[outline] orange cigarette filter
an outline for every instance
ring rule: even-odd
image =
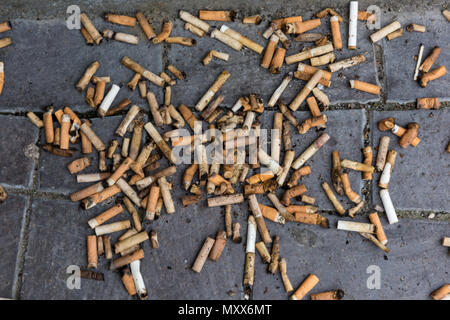
[[[446,295],[450,294],[450,284],[446,284],[436,290],[432,293],[431,292],[431,297],[435,300],[440,300],[446,296]]]
[[[235,12],[233,11],[216,11],[204,10],[200,10],[199,13],[199,17],[201,20],[214,21],[220,21],[229,22],[234,20]]]
[[[306,192],[307,190],[306,186],[303,184],[301,184],[301,185],[293,187],[285,191],[285,192],[282,197],[281,203],[286,206],[289,206],[290,204],[290,199],[294,197],[296,197]]]
[[[339,289],[337,290],[335,290],[313,294],[310,295],[311,300],[342,300],[344,296],[344,291],[343,291]]]
[[[379,86],[369,83],[357,80],[350,80],[350,84],[351,88],[353,88],[362,91],[376,95],[378,95],[379,94],[381,89]]]
[[[98,81],[96,84],[95,94],[93,99],[94,105],[94,106],[98,106],[102,101],[103,100],[106,87],[106,82],[104,81]]]
[[[420,84],[422,87],[426,87],[429,81],[435,80],[445,75],[446,73],[446,68],[445,66],[441,66],[431,71],[426,73],[422,76],[420,80]]]
[[[145,34],[148,39],[151,39],[156,36],[156,35],[152,27],[142,12],[137,12],[136,14],[136,18]]]
[[[341,33],[340,29],[340,25],[339,20],[337,16],[332,16],[330,19],[331,29],[333,41],[333,45],[335,49],[340,50],[341,50],[343,46],[342,41]]]
[[[214,174],[208,178],[208,181],[212,182],[215,186],[220,186],[222,183],[226,183],[227,185],[231,185],[231,183],[220,175],[218,174]]]
[[[71,124],[70,120],[70,116],[66,114],[64,114],[62,118],[60,134],[60,149],[65,150],[69,149],[69,133]]]
[[[69,115],[72,122],[78,125],[79,126],[81,126],[81,120],[79,118],[73,111],[70,107],[65,107],[64,109],[64,113]]]
[[[129,268],[125,268],[123,271],[123,273],[122,278],[121,278],[125,288],[130,296],[134,296],[137,293],[133,277],[131,272]]]
[[[75,202],[86,198],[97,193],[102,191],[104,189],[101,182],[95,184],[85,188],[70,195],[71,201]]]
[[[272,207],[259,204],[260,209],[263,216],[263,217],[275,222],[279,222],[280,216],[278,210]]]
[[[87,245],[88,263],[87,268],[97,268],[98,264],[97,244],[97,238],[95,235],[91,235],[87,237]]]
[[[114,185],[90,196],[82,201],[83,206],[86,210],[92,207],[121,192],[121,190],[118,186]]]
[[[149,196],[147,198],[148,200],[146,208],[146,219],[151,220],[153,220],[155,215],[157,203],[160,195],[160,187],[155,185],[150,188]]]
[[[321,115],[321,112],[318,105],[316,100],[314,96],[312,96],[308,98],[307,97],[306,101],[311,113],[313,117],[317,117]]]
[[[395,128],[397,129],[394,131],[393,132],[395,135],[401,138],[406,132],[407,130],[404,128],[397,125]],[[416,147],[420,141],[420,138],[416,137],[409,143],[414,147]]]
[[[47,144],[50,144],[54,142],[54,135],[53,120],[52,116],[53,110],[53,108],[49,108],[49,110],[48,111],[44,113],[43,118],[45,135]]]
[[[319,68],[308,65],[300,62],[297,69],[298,70],[310,75],[312,77],[319,69]],[[320,69],[323,72],[322,79],[324,79],[330,81],[331,79],[332,73],[328,71]]]
[[[310,20],[300,22],[288,23],[287,23],[285,27],[285,30],[287,34],[298,34],[306,32],[316,28],[321,25],[321,20],[319,19],[312,19]]]
[[[92,153],[93,149],[92,148],[92,144],[91,142],[84,133],[80,131],[81,142],[82,152],[84,154],[88,154]]]
[[[304,296],[316,286],[319,281],[319,279],[316,275],[312,274],[310,274],[298,288],[292,296],[291,294],[290,300],[302,300]]]
[[[260,173],[252,176],[246,179],[246,182],[249,184],[255,184],[266,181],[274,177],[274,175],[272,171],[268,171],[266,172]]]
[[[417,101],[417,107],[421,109],[434,109],[438,110],[441,106],[441,104],[438,98],[418,98]]]
[[[152,39],[152,41],[154,44],[158,44],[164,41],[170,36],[173,26],[172,22],[170,21],[165,21],[163,25],[161,33]]]
[[[91,159],[87,157],[83,157],[72,162],[67,166],[71,174],[73,174],[77,173],[81,171],[87,167],[91,164]]]
[[[110,13],[105,15],[105,20],[109,22],[121,25],[132,27],[134,27],[136,23],[136,18],[124,15],[122,15],[112,14]]]
[[[368,146],[363,149],[364,161],[363,163],[367,165],[371,166],[373,161],[373,152],[371,147],[369,146]],[[363,172],[362,174],[363,180],[372,180],[372,177],[373,173],[371,172]]]
[[[442,50],[440,47],[434,47],[430,55],[426,58],[420,66],[418,71],[427,72],[431,69],[432,66],[439,56],[441,54]]]
[[[300,16],[291,16],[293,17],[288,17],[272,20],[271,25],[273,29],[277,30],[283,28],[284,28],[287,23],[291,23],[302,22],[302,17]]]
[[[370,222],[376,226],[376,236],[379,241],[384,245],[386,245],[388,241],[383,228],[377,212],[372,212],[374,213],[369,214],[369,218]]]
[[[5,21],[7,22],[0,23],[0,33],[11,30],[12,29],[11,24],[9,21]]]
[[[129,168],[133,161],[134,160],[129,157],[127,157],[121,164],[117,169],[107,180],[108,185],[110,186],[114,184]]]
[[[281,68],[283,64],[285,55],[286,53],[286,49],[279,47],[277,47],[274,55],[270,64],[270,71],[272,74],[276,74],[280,73]]]
[[[278,37],[275,35],[273,35],[269,40],[261,63],[261,67],[266,68],[266,69],[270,67],[269,66],[272,60],[278,41]]]
[[[343,173],[340,175],[344,190],[345,193],[348,199],[357,204],[361,202],[361,199],[359,195],[351,189],[350,182],[349,183],[348,173]]]

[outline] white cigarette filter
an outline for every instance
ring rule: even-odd
[[[135,285],[138,296],[141,300],[145,300],[148,299],[148,296],[144,281],[140,271],[140,260],[136,260],[130,263],[130,267]]]
[[[357,47],[357,34],[358,2],[356,1],[351,1],[350,4],[349,25],[348,49],[356,49]]]
[[[120,86],[113,84],[107,95],[105,96],[98,109],[98,114],[102,117],[104,117],[106,113],[109,109],[111,105],[118,93],[120,89]]]
[[[382,201],[386,214],[387,217],[390,224],[393,224],[398,222],[398,218],[395,211],[392,201],[390,197],[388,189],[384,189],[380,190],[380,197]]]

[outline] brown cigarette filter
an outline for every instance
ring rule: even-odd
[[[124,286],[130,296],[133,296],[137,294],[136,289],[132,273],[128,267],[127,267],[122,270],[123,273],[121,279]]]
[[[315,285],[319,282],[319,278],[315,275],[314,274],[310,274],[303,282],[298,288],[295,292],[290,298],[290,300],[302,300],[305,295],[314,288]]]
[[[337,290],[335,290],[313,294],[310,295],[311,300],[342,300],[344,296],[344,291],[343,291],[339,289]]]
[[[386,36],[388,40],[392,40],[403,35],[403,29],[399,29],[390,33]]]
[[[222,230],[220,230],[217,234],[216,239],[212,248],[209,254],[209,259],[213,260],[213,261],[217,262],[225,247],[227,239],[226,232]]]
[[[426,31],[426,27],[422,25],[414,24],[410,24],[406,26],[406,30],[410,32],[420,32],[422,33]]]
[[[77,173],[81,171],[90,165],[92,160],[91,159],[87,157],[85,157],[75,160],[69,164],[67,166],[71,174],[73,174]]]
[[[359,195],[351,189],[350,182],[349,183],[348,173],[344,172],[345,173],[342,173],[340,177],[344,188],[344,191],[347,197],[353,202],[357,204],[361,202],[361,199]]]
[[[434,47],[431,53],[430,54],[423,62],[420,66],[418,71],[427,72],[431,69],[432,66],[439,56],[441,54],[442,50],[440,47]]]
[[[92,268],[96,269],[98,264],[97,244],[97,238],[95,235],[91,235],[87,237],[87,245],[88,263],[87,268]]]
[[[199,18],[202,20],[214,21],[218,21],[229,22],[234,20],[235,12],[231,10],[232,11],[216,11],[204,10],[200,10],[199,13]]]
[[[286,49],[278,47],[276,50],[272,60],[270,64],[270,71],[272,74],[276,74],[280,73],[281,67],[282,67],[286,51]]]
[[[232,241],[236,243],[241,243],[242,239],[242,237],[240,235],[240,224],[238,222],[234,222],[236,223],[233,223],[233,230]]]
[[[350,80],[350,87],[358,90],[377,95],[379,94],[381,89],[379,86],[365,82],[357,80]]]
[[[207,258],[215,242],[215,240],[209,237],[207,237],[195,260],[193,265],[191,269],[196,272],[200,273]]]
[[[285,192],[282,197],[281,202],[283,205],[288,206],[290,205],[290,200],[291,198],[299,196],[307,191],[306,185],[302,184],[298,186],[296,186],[291,188],[286,191]]]
[[[441,104],[438,98],[418,98],[417,101],[417,107],[421,109],[434,109],[438,110],[441,106]]]
[[[431,293],[431,297],[435,300],[440,300],[446,296],[446,295],[450,294],[450,284],[444,284],[443,286]]]
[[[151,40],[154,44],[158,44],[164,41],[170,36],[173,26],[172,22],[170,21],[165,21],[163,24],[162,30],[160,34],[159,34]]]
[[[155,37],[156,35],[152,27],[142,12],[137,12],[136,14],[136,18],[140,25],[143,31],[147,38],[147,39],[151,39]]]
[[[266,246],[263,241],[256,243],[255,246],[260,255],[262,260],[263,260],[263,263],[270,263],[271,261],[271,256]]]
[[[291,188],[298,185],[298,181],[302,176],[311,174],[311,167],[309,166],[305,166],[293,172],[287,184],[288,187]]]
[[[134,27],[136,23],[136,18],[128,16],[108,13],[109,14],[105,14],[105,20],[109,22],[121,25],[132,27]]]
[[[288,23],[285,26],[284,30],[286,34],[298,34],[306,32],[318,27],[322,24],[320,19],[312,19],[310,20],[300,22]]]
[[[110,266],[110,270],[115,270],[124,266],[134,261],[143,259],[144,257],[144,253],[143,249],[140,249],[130,254],[122,256],[112,261],[111,262]]]
[[[413,140],[417,138],[418,133],[419,125],[418,123],[409,123],[407,128],[408,128],[401,138],[400,137],[399,144],[400,146],[405,149],[411,144]]]
[[[429,81],[435,80],[439,78],[444,76],[446,73],[446,68],[445,66],[441,66],[431,71],[426,73],[422,76],[420,80],[420,84],[422,87],[426,87]]]

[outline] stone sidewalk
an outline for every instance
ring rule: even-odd
[[[86,46],[78,30],[68,30],[65,24],[66,8],[72,3],[60,0],[37,7],[30,1],[6,1],[0,4],[0,22],[10,19],[14,30],[0,35],[12,37],[13,45],[0,50],[0,61],[5,62],[5,86],[0,99],[0,183],[8,192],[8,200],[0,206],[0,297],[23,299],[130,299],[123,287],[118,273],[109,271],[109,262],[100,257],[98,270],[106,275],[104,282],[82,279],[81,290],[68,290],[66,268],[71,265],[86,266],[86,236],[91,233],[86,222],[113,204],[109,202],[86,211],[70,201],[69,194],[82,188],[65,167],[72,159],[61,158],[42,151],[38,161],[24,156],[24,148],[31,144],[41,145],[45,140],[43,134],[24,115],[30,109],[41,117],[45,106],[52,104],[56,107],[70,106],[82,118],[90,118],[94,129],[105,143],[109,143],[124,114],[100,119],[84,101],[84,97],[74,87],[87,66],[96,59],[101,65],[97,75],[111,77],[113,83],[127,83],[134,73],[120,64],[121,58],[126,55],[155,73],[160,73],[170,63],[187,73],[187,80],[177,82],[172,91],[174,105],[185,104],[192,108],[223,69],[229,71],[231,76],[219,93],[225,96],[223,106],[231,107],[240,96],[258,92],[266,103],[286,74],[296,69],[297,64],[283,66],[280,74],[274,76],[259,66],[261,56],[247,49],[238,52],[209,37],[198,38],[185,31],[177,13],[181,8],[196,15],[199,9],[233,9],[244,15],[261,14],[265,20],[259,25],[246,25],[236,22],[226,24],[264,46],[268,43],[261,35],[270,19],[300,14],[305,21],[325,7],[333,7],[346,19],[341,26],[344,48],[347,42],[348,1],[316,1],[312,4],[296,1],[253,1],[249,3],[233,0],[212,5],[210,1],[200,0],[180,4],[176,1],[157,2],[108,0],[99,4],[89,1],[78,1],[81,10],[87,13],[99,30],[108,28],[137,35],[141,41],[137,46],[111,41],[92,47]],[[373,32],[358,22],[358,51],[335,52],[338,60],[364,53],[367,59],[364,64],[344,70],[333,76],[331,87],[324,89],[332,104],[325,112],[328,118],[326,131],[332,138],[308,163],[313,173],[303,179],[309,195],[315,197],[320,210],[330,221],[330,229],[295,223],[283,225],[267,222],[270,234],[281,236],[281,255],[288,261],[288,273],[293,286],[297,287],[309,273],[315,273],[321,281],[312,291],[317,292],[340,288],[346,292],[346,299],[428,299],[431,292],[450,280],[448,271],[449,251],[439,243],[443,236],[450,236],[450,202],[449,193],[450,155],[444,151],[450,139],[449,84],[448,75],[422,88],[412,80],[419,44],[425,44],[424,56],[436,45],[443,48],[435,67],[449,62],[449,24],[441,14],[445,1],[432,1],[427,6],[413,0],[406,5],[380,2],[358,1],[361,11],[374,3],[382,9],[382,27],[396,19],[404,26],[412,22],[427,25],[425,34],[405,32],[402,37],[372,45],[367,37]],[[222,208],[207,208],[206,200],[183,209],[180,198],[186,194],[179,186],[186,166],[180,166],[171,178],[175,186],[172,193],[177,211],[174,215],[162,214],[161,218],[145,226],[147,231],[156,230],[160,241],[160,249],[152,249],[149,242],[144,243],[145,256],[140,267],[151,299],[243,299],[242,279],[245,255],[245,241],[239,245],[229,241],[218,263],[208,261],[199,275],[189,270],[206,236],[214,236],[219,228],[224,228]],[[390,147],[398,152],[389,191],[401,221],[389,226],[386,217],[381,217],[389,242],[390,253],[386,254],[357,234],[336,230],[338,216],[321,188],[322,181],[330,183],[331,151],[338,149],[342,158],[362,161],[361,149],[367,146],[377,147],[382,135],[391,136]],[[105,11],[132,15],[141,9],[159,32],[163,18],[174,21],[173,35],[195,37],[198,45],[190,48],[177,45],[154,45],[146,40],[139,26],[128,28],[106,23],[101,17]],[[418,122],[421,142],[416,148],[401,149],[395,135],[377,130],[377,120],[393,116],[403,128],[410,122]],[[268,274],[257,256],[253,299],[287,299],[280,276]],[[374,175],[373,183],[362,180],[358,171],[349,173],[352,187],[367,203],[354,221],[367,222],[367,214],[380,202],[377,185],[379,174]],[[383,92],[378,96],[349,89],[348,80],[355,79],[380,84]],[[293,145],[298,156],[320,133],[311,129],[306,135],[293,134]],[[233,206],[233,219],[242,225],[242,238],[246,238],[248,209],[245,203]],[[439,97],[443,105],[440,110],[417,110],[415,100],[419,97]],[[368,267],[376,265],[381,269],[381,289],[367,289]],[[210,49],[230,53],[229,61],[214,60],[206,67],[200,62]],[[126,97],[147,111],[147,102],[124,86],[117,97],[115,103]],[[304,85],[304,81],[293,79],[281,98],[288,103]],[[260,119],[263,128],[272,128],[274,111],[267,109]],[[295,115],[301,122],[311,115],[304,103]],[[93,164],[82,173],[97,172],[97,153],[93,152]],[[329,33],[329,18],[323,20],[318,32]],[[287,55],[299,52],[303,45],[294,41]],[[150,88],[162,103],[163,90],[151,84]],[[257,196],[260,203],[271,205],[266,196]],[[344,197],[339,197],[346,209],[352,204]],[[111,221],[128,219],[126,211]],[[223,23],[209,22],[214,27]]]

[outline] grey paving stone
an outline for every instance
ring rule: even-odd
[[[450,113],[447,108],[436,111],[419,110],[413,111],[379,112],[374,112],[371,120],[373,146],[377,147],[381,136],[387,135],[391,137],[390,149],[395,149],[398,153],[389,186],[389,193],[396,209],[402,210],[439,211],[449,212],[450,204],[448,197],[448,191],[449,185],[448,178],[450,163],[445,149],[448,143],[448,126]],[[415,148],[411,146],[404,150],[398,145],[399,138],[389,132],[382,132],[377,129],[377,121],[389,117],[394,117],[399,125],[406,128],[408,123],[415,122],[420,124],[419,135],[421,141]],[[379,173],[374,178],[372,197],[373,203],[381,203],[378,189]]]
[[[405,219],[396,225],[387,225],[387,220],[381,219],[389,241],[387,245],[391,251],[386,254],[360,235],[335,229],[336,219],[332,217],[332,229],[323,229],[317,226],[293,225],[280,226],[270,222],[269,227],[272,235],[278,234],[281,238],[280,245],[281,256],[286,258],[289,278],[295,291],[310,273],[314,273],[320,280],[310,293],[317,293],[341,288],[345,293],[344,299],[429,299],[429,294],[448,280],[448,274],[445,267],[448,263],[448,254],[445,247],[440,246],[441,239],[448,230],[448,224],[444,222],[431,222]],[[279,272],[274,275],[266,273],[267,265],[263,265],[259,257],[257,258],[254,291],[254,299],[287,299],[290,295],[285,293]],[[367,272],[368,266],[376,266],[380,268],[380,289],[368,289],[366,283],[373,272]],[[366,222],[365,218],[356,220]],[[309,294],[304,299],[309,301]]]
[[[51,104],[58,106],[70,105],[76,111],[88,112],[93,110],[85,101],[85,92],[79,93],[75,87],[87,67],[96,59],[101,63],[96,75],[101,76],[110,76],[113,84],[127,83],[135,73],[120,63],[122,57],[126,55],[151,71],[160,74],[162,66],[162,59],[161,46],[152,45],[144,38],[139,26],[132,28],[105,23],[103,19],[91,17],[99,31],[109,28],[114,30],[138,35],[140,39],[140,44],[135,46],[115,41],[105,41],[99,46],[87,46],[79,30],[69,30],[63,20],[22,20],[12,21],[13,29],[10,34],[14,44],[5,48],[0,52],[0,58],[5,64],[5,84],[3,92],[0,98],[0,111],[43,111],[44,107]],[[118,94],[114,103],[119,103],[122,99],[131,97],[136,101],[141,101],[137,92],[132,92],[124,86]],[[157,91],[153,84],[149,87]],[[20,102],[16,99],[20,96]]]
[[[76,159],[87,156],[93,160],[90,166],[80,172],[80,174],[89,173],[94,173],[99,172],[98,165],[98,152],[93,146],[93,152],[87,155],[81,154],[81,143],[70,146],[78,150],[72,158],[59,157],[42,150],[39,167],[39,190],[46,191],[64,193],[70,193],[82,189],[89,185],[84,183],[77,185],[76,178],[77,174],[71,175],[66,166]],[[111,117],[91,119],[92,124],[92,128],[98,135],[107,147],[112,139],[117,139],[119,142],[119,146],[116,150],[116,153],[120,153],[123,140],[124,139],[114,134],[124,116],[113,116]],[[112,164],[112,160],[107,158],[107,165]],[[125,136],[131,138],[132,134],[128,132]],[[142,141],[145,141],[145,135],[143,135]],[[140,105],[144,110],[144,106]],[[44,132],[40,132],[43,136]],[[42,139],[45,139],[44,135]]]
[[[325,111],[328,118],[327,129],[324,131],[330,135],[330,140],[311,158],[304,164],[311,166],[312,173],[308,176],[304,177],[301,183],[304,183],[307,188],[306,194],[315,198],[317,206],[323,210],[335,210],[332,204],[328,199],[321,186],[322,182],[327,181],[331,186],[331,155],[334,150],[338,150],[340,154],[341,159],[347,159],[355,161],[362,161],[362,157],[361,150],[363,146],[363,142],[362,135],[365,123],[365,115],[363,110],[341,110],[337,111]],[[317,132],[314,128],[309,130],[306,134],[301,135],[291,126],[292,143],[296,153],[295,159],[316,139],[320,136],[321,132]],[[354,171],[350,171],[349,176],[350,182],[353,190],[361,195],[362,182],[361,173]],[[273,126],[273,112],[264,112],[262,123],[262,128],[267,128],[271,129]],[[346,197],[336,195],[346,209],[350,208],[354,206]],[[303,121],[311,116],[309,112],[296,112],[296,116],[299,121]],[[280,197],[284,191],[280,188],[278,191]],[[293,200],[293,204],[303,204],[299,201]],[[265,201],[270,205],[270,201],[264,196]],[[280,157],[282,164],[284,156],[284,153]],[[291,169],[287,179],[294,170]]]
[[[422,97],[438,97],[442,100],[450,100],[448,86],[449,76],[447,75],[436,80],[429,82],[426,88],[422,88],[413,78],[416,62],[413,57],[418,55],[420,44],[424,44],[423,61],[429,54],[436,45],[442,48],[441,54],[432,67],[431,70],[443,65],[448,68],[449,55],[448,38],[450,27],[446,19],[441,13],[441,7],[437,6],[429,10],[422,10],[410,12],[403,11],[390,14],[383,18],[383,23],[387,24],[394,20],[398,20],[404,28],[411,23],[421,24],[426,26],[426,33],[421,33],[404,31],[403,36],[390,41],[383,40],[383,45],[385,57],[387,86],[387,102],[410,102]]]
[[[37,142],[38,136],[38,130],[26,117],[2,116],[0,118],[0,126],[2,129],[2,138],[0,142],[0,152],[2,155],[0,158],[0,183],[10,186],[22,188],[31,187],[34,162],[25,156],[23,150],[28,145]]]
[[[18,251],[19,251],[21,230],[27,204],[28,204],[28,198],[20,195],[8,194],[8,198],[4,203],[0,205],[0,240],[2,244],[0,251],[2,258],[0,262],[0,267],[2,271],[0,274],[0,297],[7,298],[13,298],[13,289],[15,278],[16,267]]]

